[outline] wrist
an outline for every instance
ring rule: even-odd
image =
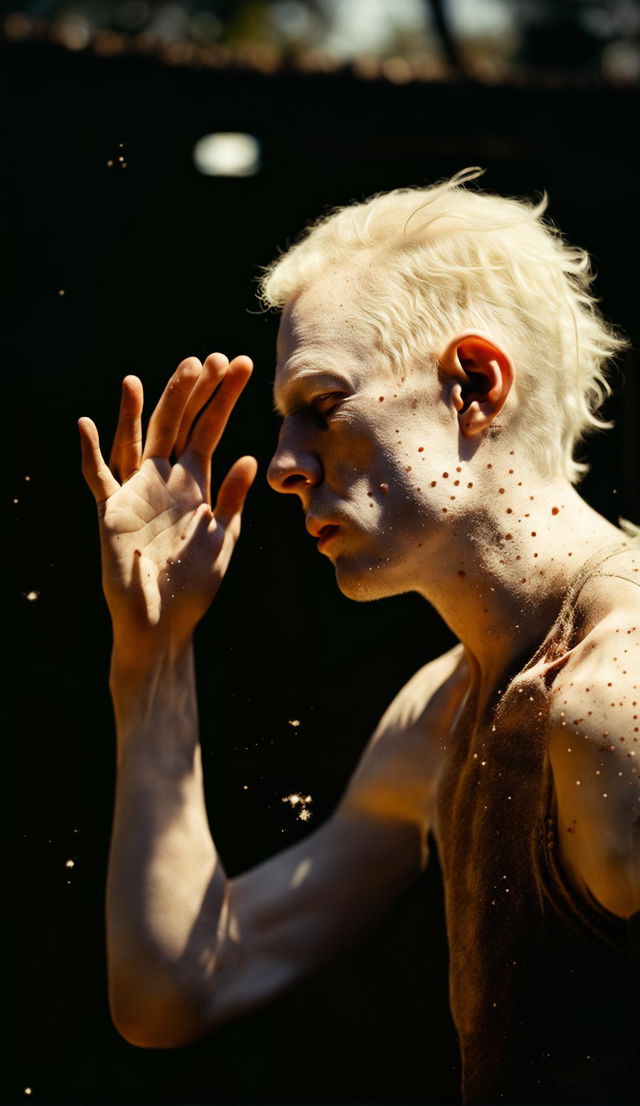
[[[133,686],[155,680],[164,673],[177,673],[191,667],[193,662],[193,641],[191,636],[180,640],[171,640],[166,638],[151,640],[142,640],[140,636],[121,633],[114,629],[110,666],[109,688]]]
[[[120,737],[131,730],[145,729],[153,717],[156,727],[161,721],[163,729],[165,722],[197,718],[194,659],[192,641],[188,640],[180,645],[166,643],[153,649],[139,649],[134,652],[129,645],[114,640],[109,679],[109,687],[113,703],[117,730]]]

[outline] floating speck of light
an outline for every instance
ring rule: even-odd
[[[63,289],[58,290],[58,296],[64,296],[65,294],[65,290]]]
[[[31,602],[36,601],[39,597],[41,593],[37,590],[32,590],[25,594],[26,599]]]
[[[65,863],[65,867],[68,869],[74,868],[75,864],[74,860],[72,859],[68,859]]]
[[[297,820],[308,821],[311,817],[311,812],[307,807],[313,800],[311,795],[304,796],[299,793],[293,793],[289,795],[282,797],[282,802],[288,802],[293,809],[299,805],[300,809],[297,815]]]
[[[32,1088],[30,1087],[25,1087],[24,1090],[24,1094],[28,1096],[32,1094]]]
[[[293,720],[289,720],[289,723],[288,723],[291,727],[296,728],[300,726],[300,720],[294,719]]]
[[[19,499],[14,497],[12,501],[14,505],[18,504],[19,503]]]

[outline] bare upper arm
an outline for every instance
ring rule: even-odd
[[[452,711],[451,700],[460,694],[461,646],[422,668],[395,698],[378,725],[333,816],[300,843],[230,881],[215,974],[208,989],[203,1014],[203,1033],[226,1019],[262,1003],[318,967],[374,922],[424,867],[434,791],[442,755],[441,745]]]
[[[614,914],[626,918],[640,909],[640,590],[620,580],[609,585],[607,604],[593,626],[571,653],[554,685],[551,729],[549,750],[557,803],[560,858],[569,877],[579,891],[586,888],[599,903]]]

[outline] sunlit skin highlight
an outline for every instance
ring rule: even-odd
[[[489,693],[501,671],[547,628],[575,572],[568,556],[583,562],[593,547],[621,537],[619,532],[588,506],[565,479],[543,480],[527,458],[518,456],[506,431],[493,441],[487,434],[511,395],[514,373],[507,356],[486,337],[457,335],[439,358],[439,367],[411,365],[402,383],[372,357],[364,342],[349,328],[349,307],[336,308],[335,299],[345,302],[348,292],[314,288],[285,309],[280,326],[275,393],[277,407],[284,416],[279,443],[267,476],[274,490],[298,495],[307,520],[339,524],[340,531],[324,549],[335,566],[338,585],[348,597],[366,600],[415,590],[436,607],[478,666],[478,677]],[[478,398],[465,394],[462,362],[486,350],[488,389]],[[425,471],[418,487],[406,470],[411,459]],[[521,562],[533,565],[525,587]],[[447,480],[457,488],[454,508]],[[540,589],[540,574],[546,576],[544,592]],[[371,498],[377,510],[369,515]]]
[[[279,330],[274,398],[283,423],[267,478],[275,491],[299,497],[306,527],[334,568],[337,584],[346,597],[367,600],[416,591],[438,610],[460,643],[424,666],[403,687],[381,718],[333,815],[297,844],[236,877],[228,878],[213,843],[204,793],[193,653],[193,631],[216,595],[240,532],[242,509],[257,467],[251,456],[238,459],[211,496],[211,459],[253,367],[248,357],[187,358],[172,375],[142,438],[142,383],[136,376],[123,381],[119,423],[108,465],[101,452],[97,429],[90,419],[79,420],[84,475],[97,503],[105,593],[114,626],[110,682],[117,732],[118,778],[106,896],[110,1003],[115,1025],[131,1044],[164,1048],[188,1044],[281,993],[345,948],[419,876],[428,861],[430,832],[439,833],[437,796],[459,739],[479,734],[507,688],[533,703],[532,682],[546,694],[548,751],[560,827],[559,854],[566,878],[577,892],[622,919],[640,911],[638,672],[640,620],[632,542],[587,505],[564,477],[543,477],[517,437],[518,369],[505,345],[487,332],[471,329],[450,333],[430,357],[416,358],[397,375],[368,334],[349,275],[333,271],[288,303]],[[564,656],[541,656],[522,679],[518,669],[536,652],[583,564],[599,549],[627,540],[623,570],[606,583],[589,579],[577,606],[578,638]],[[304,823],[311,821],[311,795],[280,796]],[[460,774],[491,773],[492,763],[477,751],[468,756]],[[507,751],[517,759],[530,735],[524,731]]]

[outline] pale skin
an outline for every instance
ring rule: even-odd
[[[241,510],[257,467],[253,458],[241,458],[224,479],[212,507],[209,464],[234,404],[252,372],[248,357],[189,359],[179,366],[151,418],[144,447],[141,438],[142,385],[135,376],[124,379],[119,423],[109,465],[103,460],[92,420],[80,419],[83,472],[99,507],[104,589],[115,629],[110,682],[117,727],[118,779],[107,893],[109,989],[113,1021],[126,1040],[145,1047],[175,1047],[198,1039],[226,1020],[265,1002],[316,969],[376,920],[426,865],[438,783],[463,705],[471,700],[479,718],[515,658],[535,652],[577,570],[593,551],[625,536],[589,508],[564,478],[542,477],[509,430],[518,405],[517,372],[507,352],[489,334],[453,333],[438,352],[438,369],[409,373],[401,384],[376,362],[352,319],[357,308],[332,280],[296,297],[284,312],[279,335],[275,398],[284,420],[268,478],[274,490],[298,495],[311,533],[320,537],[320,549],[334,564],[338,585],[346,595],[365,599],[414,589],[435,605],[461,643],[418,671],[382,717],[333,816],[303,841],[233,880],[227,877],[212,840],[204,801],[192,648],[193,630],[214,599],[240,531]],[[560,840],[562,864],[574,887],[623,919],[640,910],[640,808],[637,685],[640,615],[636,589],[621,579],[592,603],[581,641],[566,659],[551,714],[550,753],[560,822],[580,829]],[[567,723],[580,717],[580,741],[567,741]],[[583,708],[585,680],[592,696],[588,719]],[[611,722],[611,685],[615,685],[616,723]],[[612,734],[606,757],[601,749],[604,730]]]

